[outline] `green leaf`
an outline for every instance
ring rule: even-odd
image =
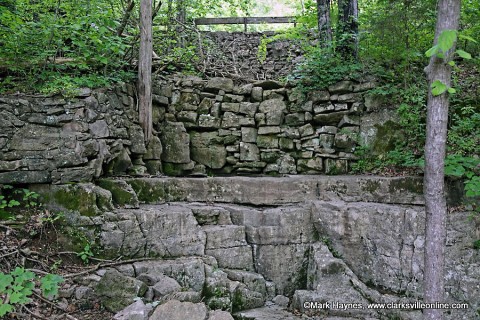
[[[432,91],[432,95],[436,96],[440,95],[446,91],[447,91],[447,86],[439,80],[435,80],[431,85]]]
[[[9,274],[0,273],[0,293],[3,293],[7,287],[11,285],[13,281],[13,277]]]
[[[436,45],[434,46],[425,52],[425,55],[428,57],[430,57],[438,53],[439,49],[438,45]]]
[[[438,39],[438,45],[441,51],[444,53],[451,49],[453,46],[457,38],[457,32],[454,30],[450,30],[446,29],[448,30],[443,30]]]
[[[21,302],[24,298],[22,294],[23,293],[17,292],[13,292],[10,296],[10,301],[13,305],[14,304]]]
[[[13,311],[13,307],[9,304],[0,304],[0,317],[1,317],[12,311]]]
[[[472,59],[472,58],[471,54],[465,51],[458,49],[460,50],[456,50],[456,53],[461,57],[465,59]]]
[[[456,89],[452,88],[449,88],[447,89],[448,93],[453,94],[454,94],[456,93]]]
[[[472,37],[460,34],[459,33],[459,38],[460,38],[476,43],[478,42],[473,38]]]
[[[453,67],[457,64],[453,61],[449,61],[448,64],[449,65]]]

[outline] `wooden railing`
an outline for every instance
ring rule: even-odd
[[[243,24],[245,32],[247,32],[247,26],[250,24],[268,24],[289,23],[293,23],[296,28],[296,17],[290,16],[286,16],[284,17],[237,17],[215,18],[198,18],[194,20],[196,25],[211,25],[234,24]]]

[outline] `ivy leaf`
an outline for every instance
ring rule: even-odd
[[[471,54],[465,51],[458,49],[460,50],[456,50],[456,53],[461,57],[465,59],[472,59],[472,58]]]
[[[440,95],[446,91],[447,91],[447,86],[439,80],[435,80],[431,85],[432,91],[432,95],[436,96]]]
[[[443,30],[439,37],[438,41],[438,45],[442,52],[444,53],[448,51],[448,50],[452,48],[457,38],[457,34],[455,30],[450,30],[446,29],[448,30]]]
[[[430,57],[438,53],[439,49],[439,47],[440,46],[436,45],[434,46],[425,52],[425,55],[428,57]]]
[[[448,90],[448,93],[453,94],[457,93],[456,92],[456,89],[452,88],[448,88],[447,92]]]

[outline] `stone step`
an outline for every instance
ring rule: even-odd
[[[172,177],[158,178],[128,178],[124,180],[135,192],[139,201],[144,203],[157,204],[182,201],[216,203],[231,203],[261,206],[269,206],[303,202],[311,200],[340,200],[348,202],[372,202],[392,204],[413,204],[420,205],[424,203],[423,194],[423,181],[421,177],[389,177],[367,176],[329,176],[298,175],[294,176],[274,177],[219,177],[197,178]],[[116,183],[114,188],[109,187],[111,179],[101,179],[98,183],[112,192],[114,199],[119,198],[124,201],[125,197],[117,197],[114,193],[124,184]]]

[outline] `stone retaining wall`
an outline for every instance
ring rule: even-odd
[[[264,61],[260,61],[258,57],[259,47],[262,39],[275,36],[275,32],[205,32],[201,34],[209,40],[214,49],[209,52],[206,62],[206,72],[212,76],[216,76],[235,75],[244,79],[254,79],[258,80],[273,79],[279,79],[288,75],[293,68],[302,58],[302,52],[299,45],[293,41],[283,40],[276,40],[266,45],[266,56]]]
[[[305,96],[293,88],[286,88],[278,82],[269,80],[237,85],[229,78],[213,78],[206,80],[196,77],[171,76],[168,80],[157,79],[154,84],[153,111],[155,136],[146,147],[139,123],[134,87],[126,84],[110,90],[91,91],[84,88],[75,98],[9,96],[0,98],[0,183],[60,183],[88,181],[101,176],[158,174],[203,176],[209,174],[336,174],[347,173],[360,132],[365,92],[374,86],[372,82],[360,83],[342,81],[323,91],[314,91]]]
[[[14,96],[0,97],[0,183],[62,183],[88,181],[106,174],[123,174],[127,172],[135,173],[137,166],[148,153],[144,143],[144,135],[137,121],[138,117],[135,103],[133,86],[125,84],[112,90],[101,90],[93,92],[88,89],[81,90],[75,98]]]

